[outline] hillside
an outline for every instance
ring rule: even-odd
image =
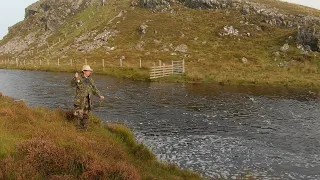
[[[42,0],[26,8],[25,20],[9,28],[9,33],[0,43],[0,68],[16,68],[18,62],[18,68],[27,69],[74,71],[87,61],[98,73],[143,80],[148,80],[148,69],[160,60],[166,64],[170,64],[172,60],[186,60],[186,73],[181,76],[175,76],[163,79],[172,81],[210,82],[224,84],[312,86],[320,87],[319,74],[320,59],[318,53],[320,46],[318,40],[320,36],[320,11],[314,9],[287,3],[276,0],[253,0],[249,1],[233,0],[219,0],[213,1],[197,0],[84,0],[62,1]],[[120,68],[119,59],[123,60],[123,67]],[[105,68],[101,68],[103,58],[105,62]],[[142,68],[138,68],[141,59]]]
[[[0,125],[0,179],[49,179],[53,180],[64,179],[124,179],[128,180],[149,179],[203,179],[198,175],[188,171],[183,171],[172,165],[160,164],[152,153],[141,144],[136,143],[133,135],[129,129],[124,126],[115,124],[104,125],[95,117],[91,117],[88,132],[77,131],[75,127],[75,120],[71,119],[71,116],[60,110],[49,110],[45,108],[29,108],[22,102],[18,102],[8,97],[4,97],[0,93],[0,114],[1,118]]]

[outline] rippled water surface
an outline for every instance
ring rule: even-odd
[[[134,131],[138,140],[146,144],[161,160],[175,163],[184,168],[193,169],[209,179],[220,177],[233,179],[247,171],[256,176],[265,179],[320,179],[320,102],[315,90],[304,89],[260,87],[223,86],[205,84],[182,84],[139,82],[95,75],[93,75],[98,87],[106,97],[106,101],[100,103],[97,98],[94,113],[108,122],[114,121],[127,123]],[[38,72],[9,70],[0,70],[0,92],[18,99],[24,99],[30,106],[43,106],[67,109],[72,107],[74,91],[70,86],[70,80],[74,74],[66,73]]]

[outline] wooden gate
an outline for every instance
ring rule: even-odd
[[[154,79],[162,77],[169,76],[175,74],[183,74],[185,71],[185,64],[184,60],[180,60],[182,61],[172,61],[172,64],[170,65],[160,64],[159,66],[155,66],[151,67],[150,74],[150,79]]]

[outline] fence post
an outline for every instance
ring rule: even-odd
[[[140,57],[140,70],[142,67],[142,61]]]
[[[70,65],[72,68],[72,59],[70,59]]]
[[[161,62],[163,61],[159,60],[159,66],[163,66],[161,64],[163,63]]]
[[[47,66],[51,65],[49,64],[49,60],[47,58]]]
[[[60,59],[58,58],[57,64],[59,67],[60,63]]]
[[[40,58],[39,63],[41,67],[42,64],[42,60]]]
[[[120,59],[120,66],[121,68],[123,64],[122,63],[122,59]]]
[[[85,59],[85,65],[87,65],[87,59]]]
[[[174,74],[174,64],[172,59],[172,74]]]
[[[16,64],[17,68],[19,65],[18,62],[19,64],[18,59],[19,58],[16,58]]]
[[[165,75],[165,68],[164,70],[165,66],[165,63],[163,63],[162,70],[162,77],[166,76]]]
[[[26,65],[25,58],[24,60],[24,65]]]
[[[2,59],[2,64],[4,64],[4,61]]]
[[[183,58],[183,73],[185,73],[185,60]]]
[[[105,67],[105,62],[103,58],[102,60],[102,64],[103,70]]]

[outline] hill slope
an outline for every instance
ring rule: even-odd
[[[172,60],[186,60],[186,75],[171,77],[166,80],[180,81],[213,82],[224,84],[258,84],[320,86],[320,81],[316,78],[319,74],[319,60],[318,53],[320,45],[317,41],[320,37],[320,12],[313,9],[273,0],[254,0],[250,1],[232,0],[218,0],[214,1],[196,0],[139,0],[96,0],[84,1],[80,0],[66,1],[43,0],[36,3],[27,8],[25,20],[10,28],[8,34],[0,43],[0,59],[1,67],[15,67],[18,60],[19,68],[27,69],[76,70],[87,61],[97,72],[111,75],[136,79],[148,79],[148,68],[161,61],[169,65]],[[124,67],[118,68],[122,58]],[[104,59],[106,68],[102,68],[102,59]],[[139,68],[141,58],[142,68]]]

